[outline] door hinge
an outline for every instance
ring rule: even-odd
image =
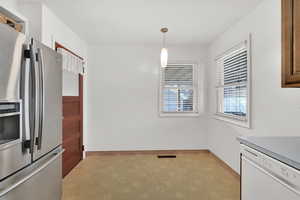
[[[30,149],[31,147],[31,140],[25,140],[23,143],[24,148],[26,149]]]
[[[36,138],[35,139],[35,145],[37,145],[38,146],[40,141],[38,137]]]
[[[85,151],[85,147],[86,146],[82,145],[82,151]]]
[[[26,50],[28,49],[24,50],[24,57],[28,59],[32,56],[29,54],[31,54],[30,50]]]

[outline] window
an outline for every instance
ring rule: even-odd
[[[218,118],[240,125],[248,127],[250,126],[249,99],[249,95],[250,77],[249,70],[250,62],[249,39],[236,46],[219,58],[217,60],[217,84],[216,88],[217,96],[217,114]]]
[[[198,81],[197,66],[194,64],[170,64],[165,68],[161,68],[160,91],[160,116],[180,116],[184,115],[189,116],[194,116],[198,115]]]

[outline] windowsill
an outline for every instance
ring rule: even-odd
[[[218,120],[230,123],[237,126],[250,129],[251,127],[250,128],[250,124],[249,120],[245,121],[240,120],[225,116],[215,113],[214,116],[215,119]]]
[[[160,112],[159,115],[161,117],[198,117],[201,115],[198,113],[164,113]]]

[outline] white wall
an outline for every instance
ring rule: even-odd
[[[88,118],[87,121],[87,151],[112,150],[139,150],[184,149],[206,149],[207,145],[206,122],[205,117],[195,118],[160,118],[158,114],[158,105],[159,61],[160,47],[130,46],[105,46],[100,47],[89,47],[88,51],[89,55],[89,64],[87,80],[87,93],[88,91],[86,106]],[[169,48],[170,60],[187,61],[197,61],[203,70],[206,58],[206,48],[180,47]],[[201,71],[202,77],[205,73]]]
[[[18,0],[0,0],[0,6],[6,7],[5,8],[10,10],[11,11],[18,11]]]
[[[74,32],[45,5],[39,2],[20,2],[19,6],[19,10],[29,19],[29,35],[34,38],[51,48],[55,48],[55,42],[57,42],[64,46],[83,58],[87,59],[86,44],[78,35]],[[63,96],[78,96],[78,75],[67,72],[63,72]]]
[[[43,4],[42,11],[42,42],[49,47],[54,48],[55,42],[57,42],[85,59],[87,63],[87,46],[85,42],[75,33],[60,19],[48,8]],[[79,96],[79,87],[78,74],[74,74],[66,71],[64,71],[63,76],[63,96]]]
[[[27,34],[28,34],[35,39],[39,41],[41,41],[42,29],[42,4],[40,3],[33,3],[29,2],[27,3],[20,3],[18,7],[19,11],[25,16],[26,16],[28,20],[27,23],[28,31],[27,29]]]
[[[210,148],[213,152],[237,171],[239,171],[239,145],[235,138],[242,135],[267,136],[279,136],[296,135],[300,136],[299,120],[300,112],[300,89],[285,89],[281,88],[281,0],[265,0],[249,15],[244,18],[214,41],[210,48],[211,55],[210,57],[211,65],[209,71],[209,96],[211,121],[209,119],[209,142]],[[252,129],[240,128],[230,124],[212,119],[215,108],[215,67],[214,58],[229,48],[246,38],[250,32],[252,35]]]
[[[66,47],[73,51],[80,56],[85,57],[86,55],[86,43],[74,32],[60,19],[46,6],[44,4],[42,7],[43,18],[42,16],[42,42],[46,45],[52,48],[54,45],[55,41],[60,43]]]
[[[64,70],[63,73],[63,96],[79,96],[79,78],[78,74],[75,74],[71,72]]]

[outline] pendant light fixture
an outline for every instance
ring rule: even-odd
[[[165,45],[166,41],[166,33],[168,32],[168,28],[162,28],[161,31],[163,34],[163,45],[161,51],[160,60],[161,58],[161,67],[167,67],[168,61],[168,50]]]

